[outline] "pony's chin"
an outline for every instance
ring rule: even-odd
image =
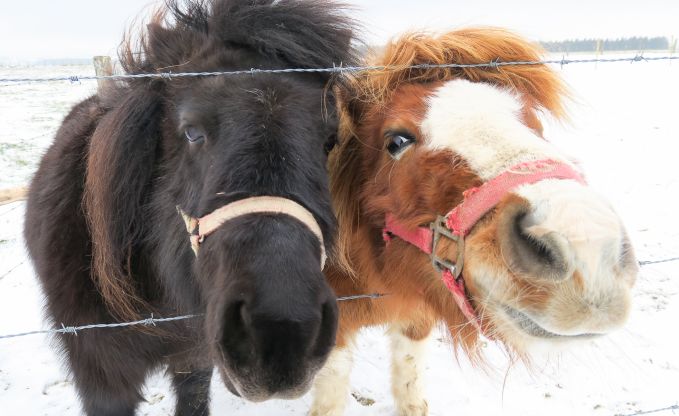
[[[229,392],[235,395],[235,396],[242,397],[241,393],[236,388],[234,384],[231,380],[226,374],[224,368],[220,367],[219,370],[220,375],[223,383]]]
[[[565,341],[580,340],[589,340],[604,335],[601,333],[568,333],[552,329],[548,329],[538,323],[536,319],[532,317],[528,314],[507,305],[502,306],[504,315],[512,326],[518,331],[527,336],[543,340]]]
[[[229,375],[229,371],[224,365],[218,366],[220,375],[223,382],[227,389],[233,394],[251,402],[257,403],[266,401],[270,399],[276,399],[291,400],[299,398],[308,392],[311,388],[311,379],[305,383],[296,388],[273,393],[263,388],[252,387],[254,383],[245,383],[241,384]]]
[[[607,334],[593,332],[571,333],[552,328],[547,328],[528,314],[506,305],[492,307],[492,313],[488,314],[494,334],[494,338],[506,344],[513,350],[531,357],[549,356],[555,353],[567,352],[578,345],[585,345]]]
[[[229,370],[222,365],[218,366],[220,375],[223,383],[230,392],[235,395],[251,402],[262,402],[271,398],[272,394],[264,392],[262,389],[245,388],[232,377],[229,374]]]

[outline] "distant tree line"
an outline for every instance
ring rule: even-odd
[[[670,41],[665,37],[631,37],[629,38],[607,39],[603,40],[599,39],[580,39],[557,41],[541,42],[542,46],[547,50],[551,52],[586,52],[595,51],[599,48],[604,51],[641,50],[667,50],[670,46]]]

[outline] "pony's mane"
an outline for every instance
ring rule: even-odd
[[[136,37],[129,33],[121,45],[119,56],[122,68],[129,73],[149,73],[172,70],[178,73],[177,66],[193,70],[210,62],[209,58],[225,49],[252,51],[269,60],[269,64],[279,67],[322,68],[354,61],[355,54],[349,47],[356,24],[344,14],[346,7],[331,0],[165,0],[165,6],[155,12],[144,30],[139,30]],[[229,65],[235,68],[250,69],[246,63],[233,62]]]
[[[339,227],[334,264],[352,275],[356,274],[349,258],[350,238],[357,226],[360,215],[358,192],[361,186],[360,169],[361,139],[356,135],[363,119],[370,111],[388,104],[392,95],[400,85],[416,83],[423,84],[458,79],[488,83],[508,89],[519,94],[529,112],[547,112],[559,120],[567,117],[562,98],[569,97],[568,90],[554,71],[544,64],[465,68],[430,68],[414,69],[409,66],[424,64],[466,64],[489,63],[493,61],[540,61],[543,54],[542,48],[505,29],[480,27],[457,30],[436,36],[423,32],[409,33],[391,42],[383,49],[367,59],[366,65],[390,67],[385,69],[365,71],[355,74],[348,83],[349,87],[340,93],[341,112],[340,144],[330,157],[331,186]]]
[[[507,30],[490,27],[486,28],[480,27],[457,30],[436,36],[423,32],[409,33],[396,40],[389,43],[384,49],[368,59],[368,65],[389,67],[388,69],[368,71],[359,74],[354,80],[354,90],[358,98],[370,103],[386,103],[398,86],[405,83],[429,83],[461,78],[474,82],[485,82],[511,89],[520,93],[531,108],[547,110],[553,117],[560,118],[565,115],[562,97],[568,95],[566,88],[558,76],[546,65],[539,64],[529,65],[513,65],[497,67],[457,68],[428,68],[414,69],[409,67],[417,65],[473,64],[498,62],[511,62],[540,61],[543,57],[544,52],[540,47]]]

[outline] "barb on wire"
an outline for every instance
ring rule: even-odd
[[[679,410],[679,405],[674,405],[668,407],[656,409],[648,411],[641,411],[633,413],[625,414],[623,414],[619,413],[614,416],[635,416],[644,415],[662,412],[668,411],[672,411],[673,414],[675,410]]]
[[[154,318],[152,314],[149,318],[129,322],[105,324],[93,324],[78,326],[65,326],[62,322],[61,328],[53,329],[39,330],[7,335],[0,335],[0,339],[13,338],[39,334],[48,334],[67,333],[77,336],[79,331],[103,328],[113,328],[135,326],[141,325],[148,326],[156,326],[157,323],[186,320],[203,316],[202,314],[195,314],[164,318]],[[347,301],[361,299],[375,299],[387,296],[386,294],[379,294],[358,295],[342,297],[337,298],[337,301]],[[18,266],[15,266],[8,274]]]
[[[40,330],[8,335],[1,335],[0,339],[12,338],[38,334],[69,333],[77,336],[78,331],[100,328],[106,328],[125,327],[139,325],[151,325],[155,326],[157,323],[184,320],[203,316],[194,314],[167,318],[154,318],[152,317],[141,320],[121,323],[103,324],[94,324],[79,326],[65,326],[62,324],[60,329]],[[378,299],[389,295],[387,294],[373,293],[375,294],[355,295],[336,298],[338,302],[343,301],[348,301],[364,299]],[[653,264],[664,263],[668,262],[679,261],[679,257],[653,261],[641,261],[638,263],[642,266]],[[0,278],[3,278],[25,263],[26,259],[4,274]],[[667,409],[677,409],[675,407]]]
[[[499,58],[484,63],[462,64],[457,63],[443,64],[423,64],[407,66],[336,66],[325,68],[299,68],[277,69],[260,69],[254,68],[247,70],[175,73],[170,72],[98,76],[94,75],[88,76],[80,76],[76,75],[51,77],[21,78],[0,78],[0,85],[12,85],[11,83],[68,81],[72,83],[79,83],[86,80],[118,80],[148,78],[157,78],[169,80],[190,77],[227,76],[265,74],[308,73],[351,73],[377,70],[382,71],[387,70],[420,69],[453,68],[483,68],[498,69],[505,66],[524,65],[540,65],[553,64],[563,66],[569,64],[600,63],[654,61],[666,61],[679,60],[679,56],[668,56],[646,57],[642,55],[636,55],[632,57],[608,58],[571,59],[562,58],[557,60],[519,61],[501,62]]]
[[[77,336],[79,331],[101,328],[109,328],[124,327],[142,325],[148,326],[151,325],[155,326],[158,323],[185,320],[201,316],[203,315],[186,315],[182,316],[165,318],[153,318],[153,316],[145,319],[129,322],[105,324],[93,324],[78,326],[65,326],[62,322],[61,328],[57,329],[40,330],[14,334],[0,336],[0,339],[12,338],[38,334],[44,334],[67,333],[72,334]]]

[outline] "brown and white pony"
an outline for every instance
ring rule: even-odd
[[[332,190],[340,229],[338,256],[325,273],[338,295],[379,292],[390,295],[371,302],[342,303],[336,349],[316,380],[312,415],[342,415],[347,394],[351,357],[351,341],[362,326],[389,324],[392,350],[392,389],[400,415],[425,415],[428,410],[422,390],[421,364],[423,343],[436,323],[443,320],[454,344],[478,361],[480,333],[501,343],[521,357],[537,342],[556,344],[599,336],[622,326],[630,310],[630,291],[639,270],[623,225],[611,206],[586,184],[576,165],[542,137],[541,112],[563,119],[566,88],[554,72],[545,65],[506,66],[495,68],[405,68],[410,65],[540,60],[540,48],[513,34],[499,29],[481,28],[455,31],[436,37],[425,34],[409,34],[394,42],[368,64],[403,68],[359,73],[343,96],[344,125],[339,146],[331,157]]]

